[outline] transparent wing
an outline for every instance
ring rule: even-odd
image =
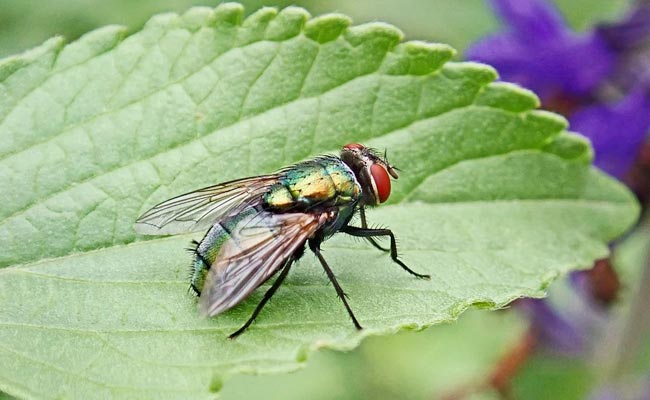
[[[278,181],[278,175],[266,175],[257,177],[246,178],[200,189],[192,192],[181,195],[158,204],[140,216],[137,220],[134,227],[137,233],[148,235],[176,234],[208,230],[217,220],[233,215],[250,206],[260,202],[262,194],[266,192],[270,186]]]
[[[214,316],[235,306],[282,267],[299,248],[304,245],[305,241],[327,221],[326,214],[311,214],[299,213],[277,214],[262,211],[240,221],[220,250],[215,262],[211,267],[200,297],[200,308],[203,315]]]

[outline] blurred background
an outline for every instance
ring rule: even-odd
[[[576,273],[550,287],[547,301],[519,300],[508,309],[496,312],[473,310],[464,313],[456,324],[434,327],[423,332],[401,332],[393,336],[370,338],[354,351],[344,352],[323,349],[311,356],[305,369],[292,374],[261,376],[233,376],[223,387],[222,398],[328,399],[650,399],[650,322],[646,308],[650,303],[650,227],[645,216],[637,229],[613,246],[612,258],[599,261],[591,271]],[[449,43],[459,51],[457,58],[489,62],[499,70],[502,78],[531,87],[540,95],[543,107],[565,114],[574,129],[592,139],[596,152],[596,164],[628,185],[646,206],[650,187],[650,146],[647,141],[650,118],[650,8],[648,1],[600,0],[449,0],[265,1],[242,1],[249,13],[262,6],[301,5],[314,15],[337,11],[351,16],[356,24],[378,20],[394,24],[405,33],[406,38]],[[121,24],[136,32],[152,14],[171,11],[181,13],[193,5],[216,6],[219,1],[175,0],[59,0],[46,2],[34,0],[0,0],[0,58],[22,52],[57,34],[72,40],[101,25]]]
[[[132,31],[138,30],[152,14],[164,12],[182,12],[193,5],[215,6],[221,2],[210,0],[59,0],[46,2],[37,0],[0,0],[0,56],[2,57],[28,49],[55,35],[61,35],[72,41],[92,29],[109,24],[125,25]],[[242,1],[248,13],[262,6],[285,7],[289,5],[305,6],[313,15],[329,12],[340,12],[351,16],[356,23],[379,20],[391,23],[401,28],[408,38],[432,40],[447,43],[462,51],[472,42],[498,28],[497,18],[490,12],[488,4],[482,0],[403,0],[399,1],[383,0],[365,0],[349,1],[341,0],[273,1],[250,0]],[[613,20],[629,6],[629,1],[619,0],[564,0],[556,2],[572,27],[582,31],[596,21]]]

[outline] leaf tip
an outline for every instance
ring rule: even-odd
[[[186,12],[181,15],[181,19],[183,20],[185,27],[189,30],[193,32],[205,26],[211,25],[214,18],[214,9],[209,7],[202,6],[198,6],[189,8]]]
[[[300,7],[290,6],[281,10],[273,20],[272,20],[267,28],[266,35],[267,39],[278,41],[285,40],[296,36],[300,33],[311,16],[308,11]]]
[[[461,62],[447,62],[444,69],[445,75],[452,78],[461,77],[471,77],[472,80],[476,81],[482,85],[486,85],[492,82],[498,78],[498,73],[493,67],[486,64],[479,63],[468,61]]]
[[[586,137],[574,132],[563,131],[558,135],[552,138],[542,149],[544,151],[558,156],[564,159],[579,162],[583,164],[589,164],[592,162],[594,155],[590,140]]]
[[[560,115],[553,112],[542,110],[532,110],[526,114],[526,118],[532,121],[539,122],[540,124],[544,124],[550,128],[548,129],[554,129],[558,134],[562,131],[568,128],[569,124],[566,118]]]
[[[0,82],[4,81],[15,72],[26,66],[45,58],[52,60],[47,63],[51,66],[65,45],[65,39],[61,36],[56,36],[49,39],[39,46],[31,49],[19,54],[0,59]]]
[[[368,40],[381,38],[387,40],[389,43],[389,48],[395,47],[399,42],[403,40],[404,35],[403,32],[396,27],[387,23],[381,22],[373,22],[350,27],[345,34],[345,37],[348,42],[354,46],[358,45],[358,44]]]
[[[219,5],[214,9],[213,26],[220,23],[224,23],[232,25],[241,25],[243,18],[244,12],[244,8],[242,4],[231,2],[223,3]]]
[[[430,43],[422,41],[410,41],[399,44],[394,50],[395,57],[387,57],[382,69],[383,72],[393,75],[425,75],[430,74],[438,70],[456,54],[455,49],[447,45],[436,43]]]
[[[537,108],[541,105],[539,99],[535,93],[514,83],[504,82],[493,82],[486,86],[478,98],[476,99],[475,104],[487,106],[513,112],[523,112]]]
[[[337,38],[351,25],[352,21],[347,15],[333,13],[316,17],[308,21],[305,25],[304,32],[307,37],[319,43],[324,43],[332,41]]]
[[[101,54],[113,49],[126,37],[128,29],[124,26],[120,25],[110,25],[88,32],[73,42],[62,48],[58,58],[54,69],[55,71],[78,65]]]
[[[144,29],[153,29],[158,28],[163,29],[167,29],[172,26],[179,24],[181,20],[180,16],[176,13],[172,12],[167,12],[154,15],[145,23]]]
[[[435,43],[417,40],[412,40],[404,43],[404,48],[407,54],[416,55],[424,54],[427,55],[435,55],[443,59],[448,60],[455,56],[457,52],[454,48],[446,44],[440,43]]]
[[[265,6],[265,7],[260,8],[254,12],[245,19],[242,24],[243,27],[249,27],[263,25],[265,26],[277,16],[278,12],[277,8]]]

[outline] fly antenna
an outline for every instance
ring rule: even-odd
[[[390,164],[388,160],[387,151],[387,149],[385,149],[383,159],[385,164],[389,166],[396,171],[400,172],[403,170],[391,164]]]

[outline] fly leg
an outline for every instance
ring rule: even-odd
[[[426,274],[420,274],[412,270],[401,261],[398,257],[396,242],[393,232],[389,229],[378,229],[362,228],[351,226],[344,226],[340,231],[356,237],[369,238],[377,236],[390,236],[390,253],[391,259],[409,273],[421,279],[430,279],[430,275]]]
[[[332,283],[335,289],[338,296],[343,303],[347,311],[355,326],[359,330],[363,329],[362,328],[353,313],[349,305],[346,300],[347,296],[337,281],[331,269],[324,258],[321,253],[320,246],[321,240],[315,239],[309,239],[309,246],[311,250],[312,250],[319,260],[329,279]]]
[[[227,337],[230,339],[234,339],[246,330],[252,323],[254,321],[265,305],[271,298],[275,293],[282,283],[286,277],[295,259],[294,257],[291,257],[285,264],[280,274],[271,287],[268,289],[260,303],[256,307],[251,316],[243,326]]]
[[[367,229],[368,227],[365,212],[365,207],[361,206],[359,209],[361,222],[361,226],[363,229]],[[390,250],[383,247],[379,244],[377,243],[373,237],[369,236],[365,237],[374,247],[380,250],[385,252],[389,252]]]

